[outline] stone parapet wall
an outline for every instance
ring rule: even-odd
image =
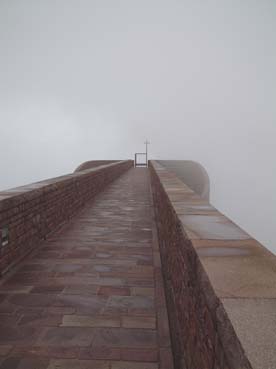
[[[168,170],[172,172],[188,186],[203,199],[209,201],[210,199],[210,182],[208,174],[204,167],[199,163],[194,161],[188,160],[158,160],[158,164],[159,163]]]
[[[35,248],[39,242],[65,222],[84,206],[86,202],[93,198],[109,184],[123,173],[133,166],[133,161],[128,160],[98,167],[93,169],[88,169],[77,173],[71,174],[0,192],[0,273],[3,274],[19,261],[23,257],[29,252]]]
[[[85,170],[94,168],[99,166],[106,165],[114,163],[119,162],[119,160],[90,160],[92,161],[87,161],[83,163],[76,168],[74,172],[77,172]]]
[[[176,369],[267,369],[275,367],[275,341],[276,335],[273,309],[276,293],[276,258],[247,234],[196,194],[171,172],[155,161],[151,161],[149,166],[150,170],[161,255],[173,350]]]

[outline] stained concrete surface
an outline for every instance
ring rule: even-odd
[[[276,299],[243,299],[233,299],[229,299],[223,299],[224,306],[238,335],[242,342],[246,353],[250,358],[253,368],[264,369],[276,369],[276,351],[275,338],[276,316]]]
[[[187,233],[188,232],[191,239],[197,238],[204,239],[228,239],[232,240],[249,239],[250,237],[247,233],[242,230],[222,215],[217,213],[216,215],[212,214],[208,214],[208,216],[202,215],[181,215],[180,218],[185,225]]]

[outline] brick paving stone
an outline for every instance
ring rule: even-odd
[[[155,289],[150,287],[132,287],[131,290],[131,295],[138,296],[154,296]]]
[[[16,344],[21,345],[28,344],[28,343],[32,344],[38,336],[39,332],[40,331],[36,328],[32,327],[19,327],[15,325],[6,325],[2,323],[0,326],[0,344],[9,344],[14,345]]]
[[[34,327],[42,326],[46,326],[44,327],[50,326],[48,327],[53,326],[53,327],[58,326],[62,323],[62,315],[57,315],[41,313],[34,314],[36,313],[29,313],[31,314],[26,314],[22,315],[18,322],[18,326],[36,326]]]
[[[7,290],[4,294],[0,294],[0,303],[2,306],[2,302],[4,302],[7,298]]]
[[[71,307],[77,309],[86,309],[90,311],[91,313],[95,313],[99,312],[102,308],[106,306],[108,300],[106,297],[102,296],[98,296],[94,295],[90,296],[72,295],[59,295],[56,299],[53,305],[58,306]]]
[[[81,348],[79,354],[79,359],[88,359],[101,360],[99,359],[106,360],[120,360],[121,356],[121,350],[118,348],[113,348],[101,346],[102,347],[98,347],[92,346],[94,347],[86,348]]]
[[[160,369],[174,369],[173,359],[172,355],[172,352],[170,348],[160,348]]]
[[[105,286],[101,286],[98,291],[99,296],[100,295],[111,296],[117,295],[122,296],[129,296],[130,294],[130,288],[115,287]]]
[[[49,360],[46,358],[40,359],[42,358],[37,358],[27,357],[23,358],[13,357],[8,357],[2,364],[0,368],[3,369],[47,369],[47,368],[49,364]]]
[[[142,278],[144,277],[138,278],[130,276],[129,276],[127,280],[127,284],[128,286],[147,287],[154,287],[154,283],[153,279],[149,278]]]
[[[158,364],[156,363],[135,362],[131,361],[122,361],[120,362],[112,362],[110,368],[113,369],[158,369]]]
[[[0,356],[5,356],[11,351],[13,346],[11,345],[0,345]]]
[[[48,294],[25,294],[19,295],[21,294],[17,294],[15,295],[14,295],[9,298],[9,302],[17,306],[44,307],[50,306],[54,304],[55,298],[56,297]]]
[[[110,366],[108,361],[93,360],[67,360],[58,359],[56,360],[51,360],[49,365],[46,369],[110,369]]]
[[[71,286],[67,286],[63,291],[63,294],[76,295],[80,295],[84,296],[88,295],[95,295],[99,289],[99,287],[95,285],[75,285]]]
[[[42,271],[49,271],[53,268],[51,266],[42,264],[40,263],[26,263],[21,267],[20,272],[38,272],[40,273]],[[46,250],[47,252],[47,249]]]
[[[84,283],[95,285],[110,286],[120,286],[125,285],[124,279],[120,278],[102,277],[91,277],[86,274],[83,273],[82,275],[79,275],[79,277],[75,277],[75,276],[71,278],[72,282],[79,283],[83,282]],[[68,279],[67,279],[68,281],[70,280]],[[62,282],[62,277],[61,280]]]
[[[140,317],[127,316],[123,316],[122,319],[122,327],[125,328],[132,328],[151,329],[156,329],[156,321],[155,317],[148,317],[144,316]]]
[[[98,347],[102,346],[111,347],[128,347],[132,348],[137,347],[137,348],[142,347],[153,348],[157,347],[156,332],[151,330],[139,329],[134,329],[112,328],[95,328],[96,331],[92,346],[94,345]]]
[[[74,314],[76,311],[76,309],[71,307],[55,306],[56,307],[50,307],[44,310],[45,313],[56,315],[63,315]]]
[[[110,266],[102,265],[97,265],[95,266],[94,266],[93,270],[100,273],[109,272],[111,272],[112,268]]]
[[[38,341],[37,340],[38,345],[45,346],[60,346],[64,347],[73,346],[90,346],[94,337],[96,333],[95,328],[81,327],[56,327],[54,328],[45,328],[41,336]]]
[[[32,288],[31,293],[36,293],[41,294],[45,293],[46,294],[52,293],[54,294],[58,294],[62,292],[64,288],[64,286],[54,285],[50,285],[46,286],[42,285],[43,286],[36,286]]]
[[[152,310],[154,306],[154,301],[152,297],[146,296],[111,296],[108,301],[107,306],[108,309],[112,309],[120,311],[127,311],[131,309],[139,309]]]
[[[108,258],[112,256],[112,254],[110,253],[96,253],[95,257],[96,256],[98,258]]]
[[[61,326],[82,327],[120,327],[120,320],[119,318],[111,317],[95,316],[73,315],[64,315],[63,318]]]
[[[37,307],[28,306],[24,307],[20,307],[14,310],[14,315],[18,315],[19,316],[27,314],[43,314],[43,312],[52,309],[49,307],[45,308],[41,307]]]
[[[155,226],[153,222],[153,211],[148,170],[139,168],[130,170],[110,185],[78,214],[40,245],[36,251],[28,256],[11,276],[5,279],[0,287],[0,369],[167,369],[171,369],[170,340],[158,245]]]
[[[13,305],[7,301],[6,295],[5,294],[5,298],[0,304],[0,325],[3,320],[5,316],[5,315],[9,314],[13,314],[16,310],[17,309],[16,306]]]
[[[1,364],[0,369],[17,369],[19,366],[21,358],[19,357],[9,357],[5,359],[4,359]]]
[[[50,347],[44,346],[15,346],[12,350],[12,356],[21,356],[19,357],[27,356],[31,356],[58,358],[66,358],[71,359],[78,358],[80,349],[77,347],[65,347],[57,346],[59,347],[49,346]]]
[[[15,285],[3,285],[5,286],[0,286],[0,294],[17,294],[28,293],[32,290],[33,286]],[[1,295],[0,298],[1,300]]]
[[[127,361],[149,362],[157,362],[158,360],[158,351],[153,349],[121,349],[121,359]]]

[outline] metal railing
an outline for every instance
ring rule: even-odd
[[[148,167],[147,153],[135,153],[135,157],[134,166],[137,167]],[[144,162],[139,162],[138,160],[138,156],[141,155],[142,155],[146,157],[146,161]]]

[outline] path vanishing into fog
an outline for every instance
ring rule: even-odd
[[[173,369],[166,307],[160,267],[160,259],[153,213],[148,169],[144,168],[130,170],[110,185],[81,211],[57,232],[41,244],[39,248],[23,261],[15,271],[4,279],[0,287],[0,369],[147,369]]]

